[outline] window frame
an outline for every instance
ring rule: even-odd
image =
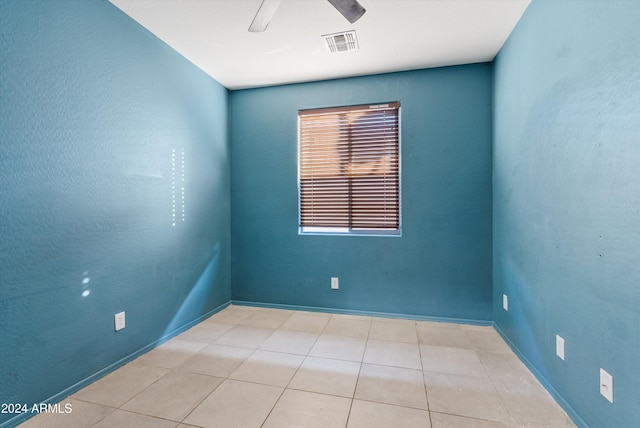
[[[297,121],[297,160],[298,216],[298,235],[305,235],[365,236],[384,237],[402,237],[402,157],[401,124],[402,109],[399,101],[387,102],[319,108],[310,108],[298,110]],[[364,228],[342,227],[310,226],[302,226],[302,197],[301,158],[301,112],[317,111],[319,113],[338,113],[356,110],[364,110],[370,108],[383,108],[394,104],[397,112],[397,155],[398,159],[397,172],[397,198],[398,202],[397,217],[397,221],[398,225],[397,229],[393,228]]]

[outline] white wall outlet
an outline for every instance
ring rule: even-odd
[[[331,289],[339,289],[339,278],[337,277],[332,277],[331,280]]]
[[[610,403],[613,403],[613,377],[607,372],[601,368],[600,371],[600,394],[604,396]]]
[[[506,311],[508,311],[508,298],[506,294],[503,294],[503,309]]]
[[[565,360],[565,343],[564,339],[560,336],[556,334],[556,354],[560,359]]]
[[[124,311],[114,315],[115,323],[115,331],[117,331],[121,330],[125,328],[125,313]]]

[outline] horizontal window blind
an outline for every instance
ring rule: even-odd
[[[299,111],[299,167],[300,227],[327,228],[348,228],[352,230],[398,230],[400,221],[399,142],[399,103],[384,104]]]

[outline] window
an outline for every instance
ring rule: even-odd
[[[400,232],[399,126],[399,103],[306,110],[299,111],[299,224],[301,233],[391,234],[397,236]]]

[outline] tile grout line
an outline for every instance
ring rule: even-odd
[[[314,342],[314,343],[309,349],[300,364],[297,368],[294,373],[289,380],[286,385],[282,390],[279,396],[261,424],[260,427],[263,427],[266,422],[269,418],[277,405],[280,401],[282,397],[287,390],[293,379],[298,372],[301,366],[303,365],[307,358],[309,353],[317,341],[320,336],[320,333]],[[292,314],[288,319],[284,321],[281,325],[276,331],[280,331],[282,326],[291,318]]]
[[[227,380],[229,380],[229,376],[234,372],[232,371],[223,378],[219,376],[211,376],[206,374],[198,373],[193,373],[195,374],[223,379],[214,389],[201,400],[179,421],[178,425],[182,424],[186,424],[186,420],[205,401]],[[215,344],[219,346],[226,346],[228,345],[217,344],[216,341],[223,336],[229,331],[240,324],[234,323],[232,327],[213,341],[213,343],[210,343],[195,354],[188,358],[184,363],[197,355],[209,346]],[[236,348],[247,349],[251,349],[251,353],[247,355],[243,362],[250,358],[254,354],[257,349],[249,348],[236,347]],[[243,363],[240,363],[239,367]]]
[[[511,419],[509,422],[515,425],[516,423],[516,418],[512,415],[510,410],[504,401],[503,398],[495,384],[493,379],[489,371],[480,357],[477,352],[477,349],[474,349],[474,353],[480,362],[485,372],[490,383],[505,411],[507,416]],[[489,352],[488,350],[483,352]]]
[[[359,384],[362,370],[364,363],[364,357],[368,343],[370,331],[371,329],[372,323],[371,321],[365,344],[365,347],[363,351],[357,376],[356,377],[356,383],[354,386],[348,413],[345,428],[348,426],[349,420],[351,417],[351,413],[355,399],[356,392]]]
[[[424,366],[422,358],[422,351],[420,342],[420,338],[418,332],[418,324],[416,321],[414,324],[420,361],[420,362],[423,387],[427,404],[427,408],[429,423],[430,427],[433,428],[433,423],[431,413],[431,406],[429,400],[429,395],[425,379],[425,373]]]

